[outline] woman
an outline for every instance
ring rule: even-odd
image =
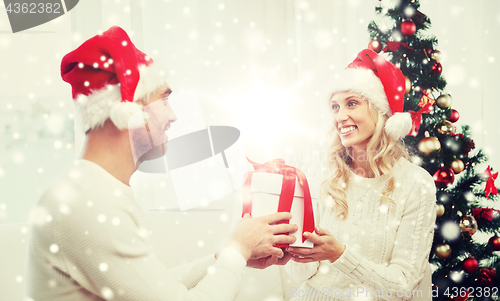
[[[404,90],[405,84],[404,76],[398,68],[371,50],[365,49],[359,53],[357,57],[344,71],[336,85],[331,100],[334,142],[329,152],[329,176],[322,184],[323,199],[319,205],[319,226],[313,234],[305,235],[316,244],[313,249],[297,248],[287,248],[294,256],[287,266],[288,273],[303,285],[299,288],[291,288],[292,300],[341,300],[359,298],[409,300],[416,296],[429,297],[429,288],[419,294],[413,291],[420,285],[426,271],[430,279],[428,257],[432,243],[435,219],[435,186],[431,176],[423,169],[409,162],[401,139],[411,130],[411,118],[408,113],[403,113]]]

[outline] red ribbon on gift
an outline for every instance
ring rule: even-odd
[[[473,208],[472,210],[472,214],[474,218],[478,221],[482,220],[480,219],[485,219],[491,222],[493,220],[495,212],[500,212],[500,211],[492,208]]]
[[[427,103],[427,104],[417,111],[408,110],[411,115],[412,121],[412,128],[410,132],[412,136],[416,136],[420,128],[421,123],[422,119],[422,114],[427,114],[431,112],[432,108],[432,103]]]
[[[498,194],[498,191],[494,184],[494,182],[498,176],[498,172],[497,172],[493,174],[491,172],[491,168],[492,167],[488,166],[484,173],[484,175],[487,179],[485,190],[485,195],[489,200],[489,195],[491,194],[495,195]]]
[[[258,172],[273,173],[283,175],[282,186],[278,206],[278,212],[290,212],[292,205],[295,189],[295,183],[297,179],[301,187],[302,187],[304,195],[304,208],[303,229],[302,233],[307,232],[312,233],[314,230],[314,218],[311,197],[308,183],[304,174],[298,169],[294,167],[286,165],[283,159],[274,159],[262,164],[254,162],[247,158],[247,159],[253,166],[256,171],[246,172],[243,187],[243,208],[242,217],[247,213],[251,214],[252,207],[252,203],[250,191],[251,181],[253,173]],[[277,224],[285,224],[289,222],[288,220],[279,222]],[[302,243],[307,239],[302,234]],[[277,245],[277,247],[285,247],[288,245]]]
[[[390,51],[391,52],[396,51],[402,46],[406,48],[412,50],[410,49],[414,49],[408,45],[408,44],[400,42],[397,42],[387,41],[387,45],[388,46],[384,47],[383,51],[386,52]]]

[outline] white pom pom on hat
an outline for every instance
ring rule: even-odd
[[[387,120],[384,128],[388,135],[389,135],[395,139],[399,139],[404,137],[410,133],[412,126],[412,121],[411,114],[407,112],[396,112]]]
[[[145,98],[166,83],[162,67],[148,56],[136,48],[125,31],[121,27],[114,26],[106,31],[87,40],[79,47],[65,56],[61,63],[61,75],[63,80],[71,84],[73,97],[84,131],[102,126],[106,120],[110,119],[120,130],[129,128],[129,118],[143,107],[137,101]]]
[[[401,139],[411,131],[412,121],[410,113],[403,112],[404,104],[405,78],[400,69],[380,55],[369,49],[364,49],[359,53],[354,61],[348,65],[346,69],[342,71],[340,79],[335,82],[333,89],[333,94],[340,92],[350,91],[360,95],[367,99],[378,110],[389,117],[385,125],[385,130],[388,135],[395,139]]]

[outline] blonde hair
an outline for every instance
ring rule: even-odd
[[[380,196],[381,200],[395,207],[395,202],[388,197],[394,190],[396,186],[396,180],[393,175],[393,166],[402,158],[408,158],[408,153],[401,140],[396,140],[392,138],[385,132],[384,127],[388,117],[376,109],[369,101],[358,94],[353,93],[368,102],[369,111],[372,118],[376,125],[375,130],[367,145],[366,156],[371,171],[375,177],[383,175],[387,176],[386,185]],[[334,126],[330,131],[330,135],[334,138],[328,152],[328,175],[321,185],[322,196],[331,196],[336,206],[337,216],[343,220],[348,216],[348,206],[346,198],[346,191],[349,181],[350,166],[353,162],[353,158],[350,155],[350,149],[343,146],[339,136]]]

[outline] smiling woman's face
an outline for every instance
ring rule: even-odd
[[[331,105],[333,112],[333,123],[342,143],[346,147],[352,147],[365,150],[367,145],[375,130],[376,125],[370,113],[368,102],[358,95],[351,92],[340,92],[333,95],[331,99]]]

